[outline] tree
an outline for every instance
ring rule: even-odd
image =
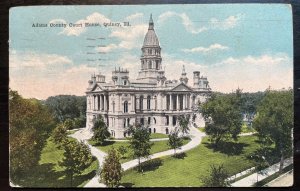
[[[293,90],[283,91],[272,91],[268,90],[260,105],[258,106],[258,110],[257,115],[253,121],[253,125],[254,129],[258,132],[258,136],[268,138],[275,144],[275,149],[280,157],[280,171],[283,167],[284,158],[290,156],[292,151],[292,129],[294,125],[293,120],[294,111],[293,106]]]
[[[102,116],[100,116],[100,118],[96,120],[94,124],[93,129],[94,135],[93,133],[93,138],[98,144],[102,145],[104,143],[105,139],[109,138],[110,136],[110,132],[109,132],[107,127],[104,121],[103,120]]]
[[[260,147],[255,151],[251,157],[254,160],[255,164],[255,169],[257,173],[257,183],[258,181],[258,176],[259,174],[263,174],[264,172],[263,170],[269,166],[270,166],[268,162],[267,161],[267,157],[269,157],[268,153],[268,150],[266,146],[262,144],[260,144]]]
[[[147,128],[141,126],[137,126],[139,127],[131,128],[132,137],[131,135],[130,142],[130,147],[132,148],[134,157],[137,157],[138,159],[139,166],[139,170],[141,170],[141,166],[140,162],[141,158],[149,157],[152,144],[150,141],[150,133]]]
[[[241,98],[241,91],[238,89],[235,94],[221,95],[217,95],[213,94],[211,98],[200,106],[200,111],[206,121],[205,130],[206,134],[208,134],[217,147],[219,142],[224,139],[231,138],[237,141],[238,135],[241,131],[242,122],[241,101],[240,96]]]
[[[179,123],[181,131],[183,134],[183,135],[188,133],[189,131],[189,127],[190,115],[181,115],[179,118]]]
[[[221,165],[215,166],[217,165],[212,165],[211,164],[210,169],[208,172],[208,176],[203,176],[201,179],[204,185],[202,186],[209,187],[226,187],[230,186],[229,181],[228,183],[227,179],[229,175],[227,171],[225,169],[222,163]]]
[[[122,146],[118,147],[118,151],[123,159],[124,156],[127,152],[127,148],[125,146],[121,145]]]
[[[174,148],[174,156],[176,153],[176,149],[180,148],[183,144],[182,140],[178,135],[178,131],[176,128],[175,130],[171,132],[168,136],[169,137],[168,144],[173,150]]]
[[[9,91],[9,146],[10,154],[10,176],[13,181],[17,181],[18,178],[22,176],[22,174],[27,172],[37,165],[40,158],[41,152],[43,148],[48,137],[49,137],[52,130],[55,126],[55,122],[53,117],[46,106],[42,105],[39,100],[33,99],[25,99],[20,96],[17,91],[10,90]]]
[[[57,96],[52,96],[48,98],[45,102],[45,105],[49,107],[56,119],[60,122],[62,122],[69,118],[69,119],[80,118],[84,118],[85,121],[86,100],[86,96],[64,95],[59,95]]]
[[[74,140],[67,140],[63,146],[64,148],[64,156],[63,160],[59,163],[61,167],[62,166],[65,167],[65,171],[70,178],[70,185],[72,188],[73,180],[73,176],[77,174],[81,174],[83,170],[89,166],[92,162],[92,157],[91,152],[88,146],[81,142],[80,143]]]
[[[68,130],[74,129],[75,128],[75,124],[74,120],[68,118],[68,119],[65,120],[63,124],[64,124],[64,127]]]
[[[67,129],[64,125],[64,124],[60,123],[62,124],[58,124],[56,128],[53,130],[52,134],[52,138],[54,142],[58,145],[58,148],[61,148],[64,143],[66,142],[67,138]]]
[[[120,161],[120,158],[117,152],[113,147],[112,149],[108,151],[108,155],[106,156],[100,173],[101,181],[105,183],[108,187],[117,187],[120,185],[120,181],[122,176],[122,169]]]

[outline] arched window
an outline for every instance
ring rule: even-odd
[[[140,96],[140,109],[142,112],[143,108],[143,96]]]
[[[128,102],[126,100],[124,103],[124,113],[127,113],[128,111]]]
[[[166,120],[166,124],[168,127],[169,123],[169,116],[165,116]]]
[[[153,68],[151,66],[151,61],[148,61],[148,69],[149,69]]]
[[[113,114],[115,111],[115,102],[114,101],[112,102],[113,108]]]
[[[124,81],[124,85],[127,85],[127,81],[125,79]]]
[[[148,125],[150,125],[151,121],[151,117],[148,117]]]
[[[147,110],[150,110],[151,106],[150,104],[151,102],[151,96],[147,96]]]

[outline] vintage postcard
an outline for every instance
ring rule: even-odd
[[[10,9],[9,20],[9,116],[10,186],[15,187],[232,187],[293,186],[293,157],[292,146],[294,121],[293,94],[293,29],[291,4],[173,4],[168,5],[42,6],[14,7]]]

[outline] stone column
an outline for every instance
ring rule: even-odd
[[[170,108],[170,111],[174,110],[173,109],[173,101],[172,97],[173,97],[171,93],[170,96],[170,106],[169,104]]]
[[[107,111],[107,104],[106,95],[104,95],[104,111]]]
[[[95,95],[92,95],[93,99],[92,104],[93,112],[95,109]]]
[[[131,94],[131,112],[134,112],[135,105],[134,94]]]
[[[177,96],[177,101],[176,106],[177,104],[176,109],[177,111],[180,110],[180,103],[179,94],[175,95]]]
[[[121,112],[121,94],[118,94],[118,112]]]
[[[186,106],[186,94],[183,94],[183,110],[185,110]]]
[[[102,95],[101,93],[100,96],[100,110],[103,110]]]
[[[147,96],[144,96],[143,99],[143,110],[146,111],[147,111]],[[150,106],[150,108],[151,108],[151,107]]]

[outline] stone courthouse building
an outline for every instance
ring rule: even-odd
[[[204,122],[201,117],[197,112],[197,106],[200,102],[204,102],[211,92],[208,82],[207,77],[200,76],[200,71],[193,71],[193,81],[192,86],[188,86],[188,80],[184,66],[182,66],[182,74],[175,80],[168,80],[165,76],[165,72],[162,68],[162,64],[161,49],[159,41],[154,29],[154,24],[151,16],[150,18],[148,31],[145,36],[142,48],[142,55],[139,63],[135,66],[140,68],[137,78],[135,80],[130,77],[127,69],[118,68],[112,71],[112,82],[106,82],[105,75],[100,74],[96,75],[92,75],[91,80],[88,81],[88,87],[86,92],[87,104],[86,118],[87,116],[86,128],[91,129],[93,125],[93,121],[101,115],[106,123],[112,136],[116,138],[121,138],[126,136],[126,130],[129,125],[140,124],[147,126],[151,133],[162,133],[167,134],[178,125],[178,116],[189,114],[191,115],[196,114],[196,119],[197,125],[204,126]]]

